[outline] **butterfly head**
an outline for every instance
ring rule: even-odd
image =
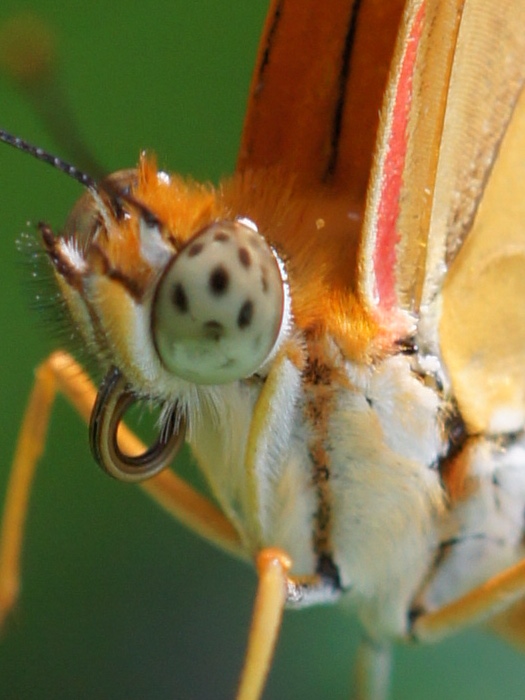
[[[98,354],[107,355],[144,394],[170,398],[187,382],[204,385],[224,384],[249,377],[267,365],[288,327],[289,308],[284,267],[250,219],[233,217],[220,192],[158,171],[153,160],[144,156],[137,170],[122,171],[111,176],[95,188],[90,188],[75,206],[62,234],[57,237],[44,232],[44,241],[61,288],[80,331]]]

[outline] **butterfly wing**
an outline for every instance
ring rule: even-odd
[[[402,0],[393,0],[387,3],[376,0],[328,0],[320,4],[314,0],[275,0],[269,11],[253,77],[238,162],[238,170],[278,167],[285,174],[291,174],[305,187],[339,188],[349,200],[364,202],[379,112],[403,4]]]
[[[525,39],[521,28],[525,19],[525,6],[517,0],[497,3],[487,2],[414,2],[408,4],[384,105],[362,239],[360,288],[369,308],[388,323],[399,309],[419,316],[418,339],[425,352],[442,354],[461,413],[471,430],[513,430],[522,426],[525,391],[525,317],[523,309],[525,267],[523,221],[524,134],[523,107],[519,100],[525,75]]]
[[[455,221],[449,222],[445,251],[446,260],[451,260],[442,295],[442,312],[439,328],[441,349],[452,383],[453,391],[465,421],[472,432],[510,433],[522,430],[525,423],[525,202],[525,96],[522,91],[517,103],[516,98],[522,83],[525,64],[525,49],[522,36],[518,36],[519,43],[511,44],[518,56],[511,64],[523,74],[505,76],[505,69],[509,64],[502,60],[499,73],[494,74],[494,93],[491,98],[496,100],[496,113],[488,114],[485,123],[479,123],[479,132],[488,131],[486,143],[473,153],[472,168],[482,172],[472,179],[475,196],[471,213],[464,207],[459,210]],[[525,22],[524,12],[521,6],[521,17],[513,17],[508,26]],[[457,245],[468,232],[468,237],[456,257]],[[501,141],[494,143],[494,135],[499,133]],[[505,90],[509,85],[515,90],[509,94]]]

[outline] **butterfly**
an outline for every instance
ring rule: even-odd
[[[339,45],[334,38],[335,12],[334,8],[327,24],[333,44],[324,37],[321,77],[330,76],[333,84],[310,77],[307,84],[319,86],[313,96],[307,91],[307,104],[302,104],[299,98],[287,101],[279,90],[281,75],[270,71],[254,87],[239,163],[243,178],[240,186],[248,201],[233,233],[228,227],[205,232],[214,240],[215,235],[239,234],[239,226],[254,230],[252,224],[273,232],[294,209],[293,217],[309,226],[308,233],[268,233],[271,249],[285,282],[289,283],[290,307],[286,308],[286,293],[280,303],[287,325],[282,339],[277,333],[277,356],[287,342],[294,344],[296,327],[306,334],[293,349],[286,350],[277,383],[272,384],[272,369],[264,368],[255,372],[252,380],[243,385],[248,393],[266,388],[271,399],[258,419],[263,427],[271,419],[270,434],[286,428],[286,402],[279,404],[278,387],[285,386],[284,398],[295,397],[291,402],[294,412],[299,405],[305,423],[310,426],[305,441],[293,433],[304,423],[292,421],[288,438],[279,437],[281,444],[296,444],[295,461],[315,467],[307,479],[300,470],[279,483],[279,491],[269,493],[273,498],[287,488],[288,478],[294,489],[302,482],[302,501],[297,501],[299,519],[310,523],[310,527],[301,527],[311,545],[311,524],[315,522],[313,544],[316,566],[305,564],[312,555],[297,533],[287,534],[283,524],[278,529],[279,535],[274,537],[281,546],[288,536],[296,573],[318,577],[319,587],[309,581],[296,595],[318,591],[327,603],[335,596],[356,596],[361,603],[371,594],[372,605],[361,605],[369,640],[408,632],[409,620],[423,619],[427,608],[438,608],[441,602],[454,597],[465,583],[461,579],[454,590],[457,568],[463,566],[474,579],[480,575],[467,562],[481,560],[483,568],[490,568],[503,550],[510,558],[519,556],[519,543],[512,545],[499,529],[504,526],[498,521],[494,531],[484,526],[493,523],[494,515],[475,494],[485,495],[484,468],[489,464],[497,464],[496,472],[491,474],[486,486],[494,500],[515,492],[520,482],[502,483],[513,474],[514,464],[507,464],[506,459],[514,459],[519,446],[519,370],[508,362],[509,341],[507,336],[498,356],[491,354],[466,369],[474,371],[480,363],[484,374],[465,375],[463,365],[454,365],[466,354],[471,358],[479,346],[480,334],[485,347],[495,348],[485,330],[495,324],[495,308],[490,302],[503,296],[498,284],[501,274],[491,278],[497,268],[483,266],[494,258],[474,253],[466,267],[456,264],[456,244],[470,225],[490,172],[489,183],[496,182],[491,170],[504,129],[511,116],[520,76],[511,72],[506,80],[500,80],[504,90],[511,86],[511,95],[504,91],[500,100],[492,100],[507,106],[509,114],[499,112],[494,125],[484,114],[477,128],[474,154],[466,148],[468,130],[456,132],[458,123],[469,126],[478,114],[462,112],[463,100],[470,106],[467,84],[478,99],[480,79],[468,83],[474,69],[460,58],[455,62],[448,94],[449,65],[447,55],[461,56],[460,50],[467,47],[470,53],[487,55],[486,44],[467,41],[462,33],[455,47],[456,26],[474,30],[473,39],[494,36],[484,28],[480,31],[483,17],[469,15],[474,4],[468,4],[462,15],[452,2],[441,9],[431,3],[413,4],[401,26],[405,35],[396,54],[398,70],[390,86],[390,98],[384,111],[371,189],[364,207],[370,157],[376,135],[373,119],[385,89],[386,69],[378,60],[366,83],[368,118],[365,111],[359,111],[361,129],[357,140],[343,141],[355,129],[352,120],[355,113],[341,98],[341,89],[337,82],[362,76],[363,72],[350,70],[351,60],[362,56],[366,68],[366,57],[354,48],[359,44],[361,21],[366,27],[366,12],[373,4],[358,6],[336,8],[347,18],[345,35],[339,35]],[[174,229],[167,221],[168,215],[155,207],[154,200],[147,202],[146,184],[152,167],[145,160],[142,167],[144,184],[134,190],[131,182],[131,197],[120,203],[126,215],[134,214],[142,217],[152,230]],[[43,238],[49,253],[65,282],[74,289],[66,263],[74,261],[74,251],[56,251],[48,232]],[[273,32],[283,31],[285,11],[291,4],[275,5],[270,22],[265,46],[284,50],[288,44],[279,44]],[[503,53],[493,53],[497,66],[516,66],[520,47],[519,40],[501,41]],[[475,316],[484,320],[472,326],[472,333],[462,333],[466,317],[454,314],[470,292],[468,312],[474,303],[479,304]],[[451,207],[443,209],[442,200],[455,205],[453,222],[433,229],[433,237],[427,242],[429,215],[438,217],[450,212]],[[249,519],[242,494],[222,504],[234,521]],[[515,244],[506,246],[504,256],[493,255],[498,263],[520,265],[519,237]],[[364,435],[375,435],[382,449],[376,452],[376,440],[361,440],[361,431],[354,432],[344,460],[340,452],[347,443],[346,431],[365,422]],[[271,464],[272,454],[268,453],[258,462],[259,454],[256,449],[252,466],[270,491],[276,484],[266,484],[264,468]],[[174,282],[174,303],[181,313],[191,280]],[[447,110],[445,126],[451,130],[440,140],[441,118],[438,110],[443,109],[444,94],[449,96],[449,104],[458,109],[453,118]],[[295,9],[287,32],[300,32],[299,17],[305,17],[307,37],[311,37],[311,19],[303,6],[304,16]],[[378,576],[375,583],[366,575],[389,556],[396,561],[385,568],[387,577]],[[180,240],[181,251],[179,260],[189,257],[196,240],[182,232]],[[122,264],[111,278],[130,293],[133,287]],[[110,270],[116,269],[111,251],[103,249],[97,264],[103,272],[108,261]],[[477,464],[476,445],[490,452],[490,459],[481,460],[482,471],[472,473],[472,464]],[[315,117],[316,109],[326,123],[326,112],[333,116],[326,132],[319,133]],[[480,298],[470,290],[480,278],[486,281],[487,297]],[[360,507],[368,512],[368,492],[373,492],[373,518],[364,523]],[[263,74],[275,53],[262,51],[258,76]],[[439,165],[453,170],[444,175],[438,170],[438,188],[434,191],[435,157],[440,156]],[[487,370],[504,379],[492,394],[494,382],[483,383]],[[450,352],[445,373],[436,361],[438,340],[440,353]],[[446,517],[448,504],[444,502],[441,481],[445,484],[446,493],[456,504],[450,517]],[[116,216],[112,203],[116,196],[108,186],[104,206]],[[357,463],[358,471],[347,472],[336,466],[338,462]],[[240,315],[245,301],[243,296],[237,317],[249,327],[250,314]],[[329,58],[332,47],[340,60],[338,74],[333,69],[335,58]],[[413,228],[393,227],[405,215]],[[365,546],[355,565],[349,563],[361,543]],[[315,18],[316,36],[322,35],[323,25],[319,16]],[[473,278],[470,271],[473,259],[480,265],[479,274]],[[445,293],[441,296],[445,263],[451,268],[445,283]],[[347,147],[355,164],[353,170],[346,165]],[[499,402],[504,410],[492,415],[493,401]],[[466,66],[466,76],[456,77],[455,68]],[[292,105],[292,115],[279,113],[285,104]],[[116,386],[109,377],[105,386],[110,395]],[[513,360],[519,355],[515,340],[516,345],[509,344]],[[398,603],[407,589],[410,595],[404,606]],[[447,232],[446,255],[442,250],[446,240],[434,233]],[[164,348],[161,352],[165,365],[172,362]],[[317,511],[312,503],[312,482],[318,503]],[[518,53],[509,61],[508,43]],[[248,231],[248,248],[258,240]],[[297,458],[302,443],[308,446],[301,459]],[[250,174],[252,170],[265,171],[265,178]],[[391,32],[390,47],[385,54],[392,50],[396,32]],[[440,84],[445,91],[438,100],[435,96]],[[163,252],[143,249],[141,253],[159,255]],[[344,513],[339,520],[332,517],[332,510]],[[480,130],[484,135],[483,148],[478,148]],[[439,338],[435,338],[437,317],[440,317]],[[277,82],[277,92],[272,93],[272,75]],[[477,516],[469,516],[468,509],[476,506]],[[303,123],[299,115],[308,112],[310,118]],[[334,385],[340,387],[343,394],[332,394]],[[425,471],[414,467],[422,461],[426,464]],[[429,211],[430,201],[435,203],[437,213]],[[387,28],[397,27],[397,22],[386,21]],[[298,383],[309,388],[304,394],[297,387]],[[345,530],[344,543],[338,540],[342,535],[339,526]],[[466,154],[463,163],[457,154],[464,150]],[[290,85],[300,89],[302,81],[298,80]],[[176,371],[189,372],[187,368],[182,370],[176,359]],[[346,523],[352,523],[354,527],[346,534]],[[234,190],[227,205],[239,195]],[[489,434],[490,439],[479,439],[480,433]],[[385,587],[374,588],[380,578]],[[510,28],[512,24],[507,16],[504,26]],[[107,326],[111,329],[118,322],[116,318]],[[349,396],[358,403],[345,404]],[[101,403],[106,404],[109,396],[106,392]],[[208,239],[200,239],[197,243],[209,244]],[[510,4],[508,12],[520,9]],[[261,188],[263,194],[249,195]],[[410,177],[413,188],[405,187]],[[333,551],[333,539],[340,542]],[[458,159],[463,168],[455,170]],[[457,96],[451,86],[459,86]],[[194,297],[192,293],[188,302],[191,307]],[[292,531],[298,523],[289,522]],[[290,56],[286,64],[291,73]],[[195,377],[189,375],[183,378],[193,381]],[[465,170],[471,178],[464,181]],[[328,431],[331,438],[320,437]],[[306,277],[308,284],[303,284],[301,276]],[[511,391],[518,387],[517,398]],[[453,311],[446,306],[453,301]],[[468,345],[474,339],[479,345]],[[328,462],[336,465],[333,472]],[[356,94],[347,89],[345,95]],[[168,286],[173,280],[166,276]],[[334,103],[333,94],[340,97]],[[421,262],[421,250],[426,254]],[[308,350],[303,354],[303,342]],[[222,213],[214,218],[221,221]],[[273,509],[270,501],[265,507]],[[334,497],[338,505],[330,503]],[[440,525],[434,530],[435,520]]]

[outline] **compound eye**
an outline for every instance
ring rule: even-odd
[[[103,220],[101,214],[100,203],[95,200],[91,191],[86,191],[76,203],[68,216],[62,235],[66,238],[74,237],[81,251],[87,249]],[[100,183],[100,189],[104,191],[104,186],[109,186],[112,191],[127,193],[135,186],[138,180],[138,175],[136,169],[128,169],[112,173]]]
[[[158,285],[153,305],[152,324],[154,341],[162,363],[175,375],[198,384],[221,384],[250,376],[262,366],[270,355],[278,338],[283,321],[285,293],[280,266],[272,250],[258,232],[245,223],[224,221],[210,225],[198,234],[172,259]]]

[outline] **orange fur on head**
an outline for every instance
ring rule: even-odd
[[[137,181],[131,185],[131,197],[150,211],[160,221],[160,234],[175,254],[185,243],[205,227],[219,220],[233,220],[243,217],[252,220],[286,265],[292,300],[292,308],[296,325],[306,333],[331,336],[348,359],[365,360],[381,351],[377,325],[366,312],[356,293],[357,265],[357,252],[361,227],[361,212],[358,205],[330,190],[307,191],[275,169],[237,174],[216,188],[174,175],[166,176],[158,172],[156,160],[151,155],[142,154],[137,171]],[[124,283],[135,297],[139,298],[158,273],[144,257],[141,248],[139,215],[112,221],[106,236],[99,236],[88,252],[89,265]]]
[[[357,252],[361,227],[361,212],[358,204],[329,190],[312,192],[304,189],[294,178],[286,177],[277,169],[247,171],[238,174],[223,184],[223,199],[228,203],[229,217],[235,213],[253,220],[269,244],[273,246],[286,264],[291,292],[293,314],[298,327],[311,333],[327,334],[333,337],[348,358],[361,359],[373,353],[371,349],[377,336],[377,327],[360,302],[356,292],[357,266]]]

